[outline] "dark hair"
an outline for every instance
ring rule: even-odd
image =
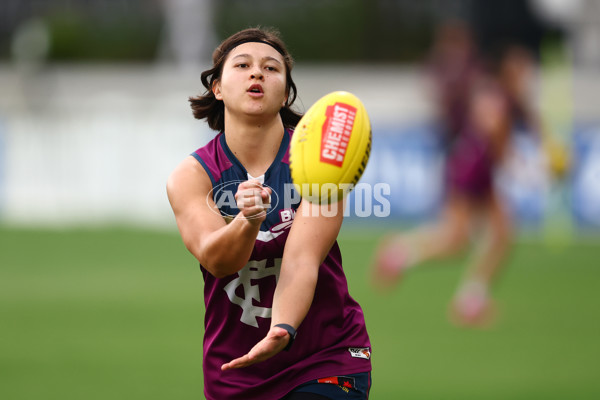
[[[279,110],[284,126],[288,128],[294,128],[303,115],[291,109],[297,95],[296,87],[291,76],[291,72],[293,65],[293,60],[286,48],[277,31],[271,29],[249,28],[236,33],[223,41],[215,50],[213,54],[213,67],[201,73],[201,81],[206,90],[203,95],[189,98],[194,117],[198,119],[206,118],[210,128],[217,131],[224,131],[224,102],[216,99],[212,90],[213,84],[221,78],[223,65],[229,52],[240,44],[251,42],[260,42],[270,45],[283,56],[286,72],[286,88],[287,100],[284,106]]]

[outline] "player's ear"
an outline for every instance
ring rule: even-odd
[[[284,99],[282,103],[282,107],[285,107],[287,103],[289,97],[289,93],[287,90],[284,98]]]
[[[222,100],[222,96],[221,89],[220,80],[215,80],[213,83],[212,87],[212,91],[214,95],[217,100]]]

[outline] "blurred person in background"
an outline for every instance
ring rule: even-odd
[[[461,253],[470,243],[474,249],[463,278],[450,305],[449,315],[453,321],[461,325],[484,326],[494,321],[495,308],[490,294],[494,280],[498,275],[510,250],[513,231],[508,207],[494,183],[494,175],[501,166],[509,148],[511,136],[517,125],[526,127],[525,132],[540,133],[540,126],[526,93],[534,60],[524,48],[510,46],[493,62],[478,55],[468,27],[460,23],[453,22],[440,27],[428,67],[431,73],[446,152],[446,198],[438,223],[408,232],[388,235],[380,242],[373,268],[374,283],[387,287],[397,284],[405,272],[430,260],[445,258]]]
[[[441,131],[443,142],[447,146],[457,137],[465,124],[468,112],[469,90],[472,80],[482,71],[482,62],[477,51],[470,29],[466,24],[460,21],[450,21],[441,25],[436,32],[436,37],[426,64],[426,73],[431,84],[430,88],[436,107],[437,119],[441,125]]]
[[[307,209],[311,204],[299,199],[286,202],[286,188],[292,187],[289,165],[289,142],[300,115],[290,108],[296,98],[296,89],[291,75],[292,59],[276,32],[252,28],[237,33],[223,41],[213,54],[213,67],[201,75],[206,94],[190,99],[195,118],[207,120],[210,127],[219,132],[210,142],[193,153],[177,167],[168,180],[167,191],[183,241],[188,249],[199,260],[204,279],[205,321],[203,364],[205,394],[208,399],[266,400],[367,399],[371,383],[370,342],[361,308],[349,295],[339,247],[336,240],[343,218],[342,206],[334,215]]]
[[[526,132],[534,135],[541,145],[546,157],[549,169],[554,178],[563,179],[569,168],[570,158],[566,148],[557,141],[542,120],[540,115],[535,108],[531,99],[531,83],[534,78],[535,72],[538,67],[534,54],[525,46],[514,43],[509,43],[500,51],[500,55],[496,70],[499,81],[507,97],[512,123],[512,131],[517,132]]]

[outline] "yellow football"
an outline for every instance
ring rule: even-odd
[[[290,167],[292,179],[295,187],[303,197],[312,203],[326,204],[340,200],[356,185],[363,173],[369,158],[371,147],[371,127],[368,115],[362,102],[353,94],[343,91],[336,91],[326,95],[312,105],[296,126],[290,145]]]

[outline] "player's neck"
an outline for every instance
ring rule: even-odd
[[[259,176],[265,173],[274,160],[276,156],[280,146],[284,131],[283,124],[279,116],[266,123],[259,122],[249,123],[239,123],[238,121],[225,119],[225,134],[228,147],[252,176]]]

